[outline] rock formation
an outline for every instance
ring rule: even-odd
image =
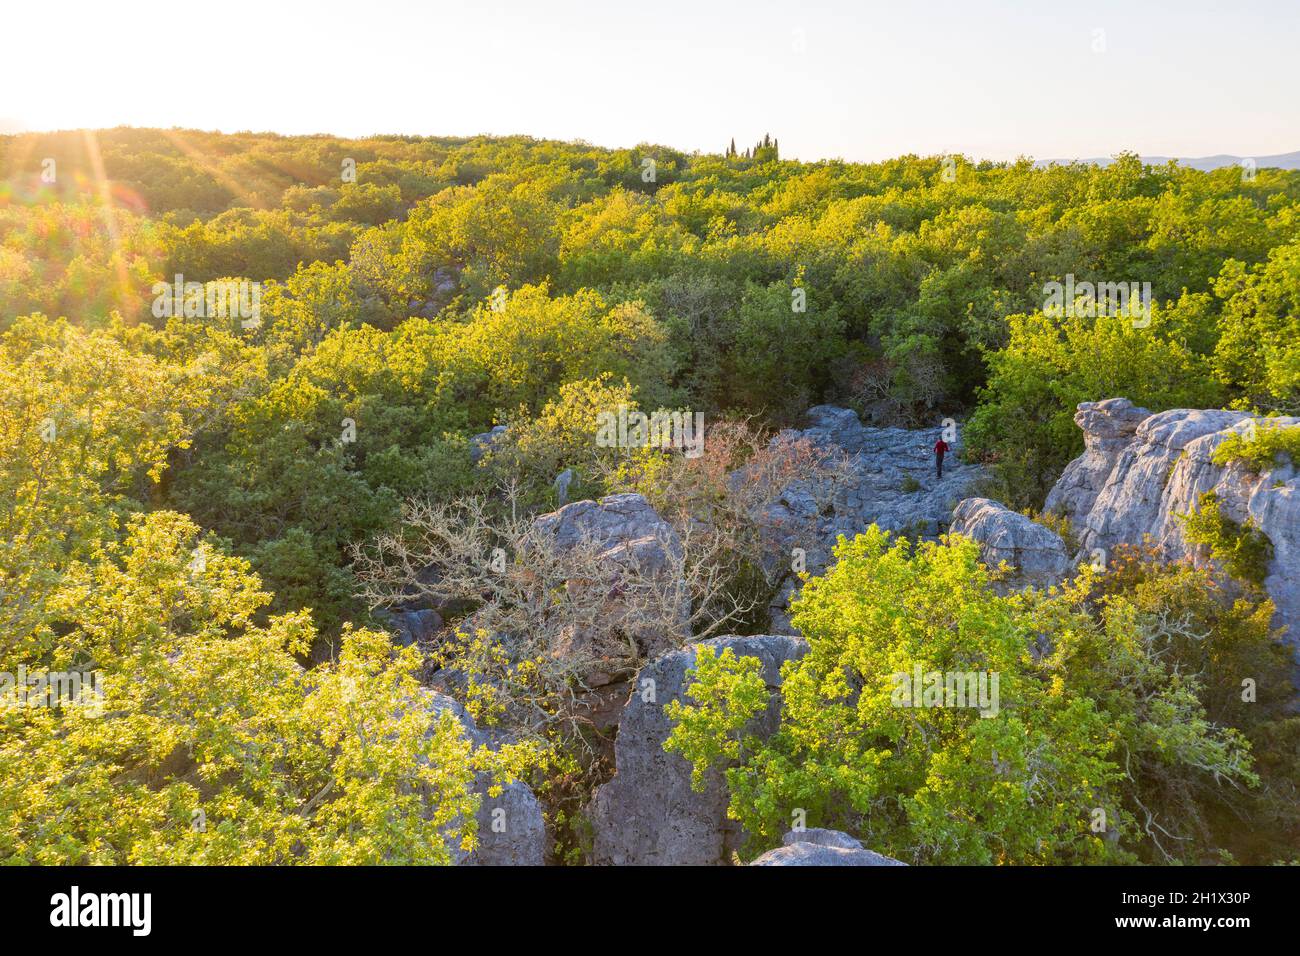
[[[497,425],[488,431],[471,436],[469,440],[469,453],[472,462],[478,463],[486,453],[490,450],[492,446],[508,429],[508,425]]]
[[[1095,502],[1097,494],[1109,476],[1121,452],[1128,446],[1137,427],[1152,414],[1145,408],[1135,407],[1128,399],[1116,398],[1092,403],[1082,403],[1077,406],[1075,421],[1084,432],[1085,452],[1067,466],[1046,499],[1045,510],[1068,516],[1086,515]]]
[[[1252,420],[1256,428],[1300,425],[1299,418],[1260,419],[1239,411],[1178,409],[1152,414],[1122,399],[1080,404],[1075,419],[1085,433],[1085,453],[1069,465],[1045,501],[1047,509],[1068,516],[1086,554],[1109,551],[1121,544],[1141,544],[1147,538],[1167,560],[1207,560],[1185,537],[1181,517],[1195,510],[1203,493],[1214,491],[1226,516],[1240,523],[1250,519],[1272,542],[1274,553],[1264,585],[1277,608],[1276,625],[1288,627],[1287,639],[1300,654],[1300,482],[1295,465],[1287,462],[1257,473],[1240,460],[1217,466],[1211,459],[1215,450],[1231,433],[1245,429]]]
[[[641,494],[616,494],[595,501],[587,500],[575,502],[537,518],[535,524],[539,530],[552,536],[558,550],[562,551],[576,546],[582,542],[589,542],[599,550],[603,559],[612,564],[635,562],[646,571],[663,570],[669,563],[669,555],[680,553],[681,545],[679,536]]]
[[[987,498],[969,498],[959,503],[953,514],[952,532],[969,537],[980,543],[982,561],[992,569],[1004,561],[1012,570],[1011,576],[998,584],[1002,587],[1019,590],[1030,586],[1043,590],[1059,583],[1072,575],[1074,564],[1061,537],[1050,529]]]
[[[647,615],[647,597],[655,609],[670,608],[671,620],[685,626],[691,611],[690,596],[680,579],[682,548],[681,538],[641,494],[616,494],[594,501],[584,499],[534,519],[534,527],[558,557],[580,546],[591,549],[597,567],[586,580],[570,580],[567,587],[601,595],[605,604],[600,614],[602,625],[614,625],[636,640],[643,654],[651,655],[664,650],[662,618]],[[565,641],[569,647],[590,646],[591,634],[577,630]],[[651,594],[634,588],[634,595],[626,592],[628,578],[650,583]],[[598,675],[588,674],[588,683]]]
[[[481,801],[477,816],[479,846],[471,853],[458,852],[458,862],[463,865],[511,866],[539,866],[545,864],[548,851],[548,840],[541,806],[531,789],[520,780],[504,786],[498,796],[494,797],[488,792],[492,782],[488,774],[479,774],[473,789],[480,795]],[[488,734],[479,729],[461,704],[447,695],[427,689],[423,691],[424,705],[437,717],[448,711],[461,723],[465,734],[476,746],[494,747],[494,742]]]
[[[409,610],[396,610],[386,614],[386,622],[396,644],[403,647],[431,641],[442,628],[443,620],[438,612],[430,608],[417,608]]]
[[[848,456],[851,478],[835,488],[829,509],[823,512],[809,482],[793,481],[764,517],[773,542],[772,553],[789,557],[793,548],[803,548],[807,572],[820,575],[830,562],[832,549],[841,534],[851,539],[873,523],[886,530],[910,536],[934,538],[948,530],[954,507],[986,472],[979,466],[959,462],[960,439],[954,439],[945,461],[943,479],[936,478],[933,447],[941,429],[920,430],[864,427],[853,410],[823,405],[808,409],[808,428],[789,433],[841,451]],[[792,633],[786,612],[789,597],[799,584],[792,574],[784,583],[771,607],[772,629],[779,633]]]
[[[842,832],[828,829],[813,828],[804,830],[787,832],[783,837],[783,846],[769,851],[753,861],[750,866],[906,866],[906,864],[863,847],[859,841]]]
[[[589,810],[594,836],[592,859],[597,864],[634,865],[713,865],[726,863],[743,838],[734,822],[726,818],[728,795],[722,774],[717,769],[708,773],[704,792],[692,791],[690,765],[683,757],[662,749],[672,727],[665,708],[669,701],[682,699],[688,670],[694,663],[698,647],[731,648],[737,656],[756,656],[762,661],[764,678],[772,695],[767,713],[757,718],[756,733],[773,732],[779,717],[780,667],[785,661],[801,657],[808,649],[804,641],[787,636],[719,637],[678,649],[644,666],[638,674],[620,723],[615,752],[616,776],[597,790]]]

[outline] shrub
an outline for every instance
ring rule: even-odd
[[[794,483],[811,495],[819,511],[829,504],[838,485],[849,478],[852,466],[842,453],[785,432],[772,439],[745,420],[723,419],[708,426],[701,456],[663,455],[631,458],[611,481],[615,488],[641,493],[673,525],[710,544],[707,550],[718,557],[714,571],[720,582],[713,607],[706,609],[708,621],[726,617],[738,633],[763,628],[768,624],[765,608],[791,565],[790,547],[814,538],[816,515],[797,517],[787,511],[780,519],[771,516],[771,508]]]
[[[1286,426],[1264,423],[1250,430],[1248,434],[1235,432],[1226,437],[1215,450],[1212,456],[1212,463],[1223,466],[1235,460],[1243,461],[1254,472],[1265,472],[1279,464],[1278,457],[1283,455],[1293,463],[1300,462],[1300,426]]]
[[[597,435],[600,413],[607,412],[617,415],[620,407],[633,411],[639,410],[631,387],[625,380],[621,385],[613,384],[607,374],[592,380],[573,381],[560,386],[558,398],[549,402],[534,416],[526,406],[520,406],[512,416],[507,431],[491,445],[483,464],[502,483],[518,481],[527,500],[558,504],[552,483],[565,468],[573,468],[574,478],[568,490],[568,501],[596,497],[604,492],[606,475],[616,469],[621,458],[645,454],[643,449],[626,450],[598,445]]]
[[[1212,558],[1220,562],[1228,573],[1239,580],[1261,586],[1268,574],[1268,566],[1273,556],[1273,546],[1269,539],[1249,518],[1243,526],[1222,513],[1218,497],[1211,491],[1200,496],[1196,510],[1182,517],[1186,537],[1190,542],[1207,547]]]
[[[807,656],[783,666],[781,725],[766,741],[746,733],[747,722],[766,706],[765,687],[753,663],[705,655],[691,676],[665,748],[689,759],[697,776],[710,766],[726,766],[730,813],[751,836],[750,853],[775,845],[794,820],[848,831],[883,853],[919,863],[1078,863],[1203,860],[1218,848],[1212,824],[1263,804],[1242,795],[1261,785],[1244,733],[1211,719],[1207,700],[1220,717],[1229,713],[1216,660],[1246,662],[1276,690],[1280,660],[1266,605],[1225,607],[1205,600],[1204,573],[1185,569],[1154,573],[1140,592],[1131,584],[1095,601],[1098,580],[1089,569],[1058,595],[997,596],[973,542],[958,536],[913,546],[874,527],[850,542],[841,539],[831,571],[805,585],[792,619],[810,642]],[[992,712],[957,706],[941,696],[919,707],[899,705],[897,677],[917,671],[947,675],[980,672],[999,676]],[[1285,806],[1289,766],[1283,753],[1269,812]],[[1215,640],[1196,643],[1203,623]],[[1275,736],[1288,737],[1276,721],[1265,724]]]
[[[411,649],[393,656],[390,636],[371,630],[345,630],[338,659],[306,672],[296,661],[315,637],[308,614],[296,613],[253,622],[269,599],[245,562],[202,544],[204,561],[196,564],[197,529],[187,518],[167,511],[133,519],[122,542],[113,542],[55,596],[64,631],[52,653],[50,669],[94,668],[107,704],[100,716],[70,706],[5,709],[0,725],[0,860],[33,864],[312,864],[445,863],[476,844],[474,779],[481,770],[508,781],[538,754],[531,747],[476,748],[449,713],[438,716],[415,679],[418,657]]]
[[[1115,858],[1112,846],[1088,829],[1090,808],[1114,805],[1119,769],[1106,760],[1111,746],[1102,716],[1087,699],[1055,693],[1035,677],[1028,650],[1033,634],[1012,600],[994,594],[974,543],[953,537],[949,547],[931,542],[914,547],[873,526],[850,543],[842,538],[829,574],[809,582],[794,605],[794,622],[809,640],[809,654],[783,667],[782,726],[767,742],[748,738],[734,746],[707,739],[734,733],[767,702],[757,673],[722,659],[696,670],[666,748],[690,757],[697,768],[720,757],[741,758],[726,774],[731,796],[729,813],[752,835],[751,853],[775,845],[801,809],[808,825],[846,829],[880,852],[911,861],[957,863],[1101,861]],[[998,675],[999,716],[985,719],[975,708],[896,707],[894,674],[911,675],[917,666],[923,671],[985,672]]]

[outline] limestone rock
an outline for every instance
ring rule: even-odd
[[[1151,413],[1145,408],[1136,407],[1127,399],[1115,398],[1097,402],[1084,402],[1077,406],[1075,421],[1085,433],[1085,452],[1069,464],[1047,497],[1044,510],[1070,516],[1086,514],[1092,507],[1097,495],[1109,476],[1120,454],[1130,442],[1136,429]]]
[[[662,747],[672,728],[665,705],[682,697],[688,669],[693,666],[699,647],[731,648],[737,656],[758,656],[771,697],[767,714],[756,717],[755,733],[772,733],[779,718],[780,667],[785,661],[801,657],[808,650],[804,641],[787,636],[731,636],[711,639],[676,650],[644,666],[633,683],[632,692],[621,719],[616,743],[616,776],[597,790],[589,810],[593,831],[593,863],[627,865],[713,865],[725,863],[742,840],[736,824],[726,818],[728,795],[722,774],[715,770],[708,775],[704,792],[692,791],[690,764],[679,755],[666,752]]]
[[[402,610],[391,612],[388,616],[391,632],[397,645],[404,647],[420,643],[427,643],[438,633],[443,623],[442,617],[434,610],[426,608],[411,610]]]
[[[1092,506],[1086,513],[1072,517],[1084,549],[1108,549],[1119,543],[1141,544],[1144,536],[1155,532],[1166,511],[1165,495],[1174,469],[1187,445],[1199,438],[1226,430],[1251,416],[1243,412],[1188,410],[1172,410],[1150,416],[1137,428],[1131,441],[1119,454]],[[1184,556],[1181,549],[1168,555],[1173,558]]]
[[[568,489],[575,476],[572,469],[564,469],[555,479],[552,486],[557,494],[557,499],[558,503],[561,507],[568,503]]]
[[[636,640],[643,654],[652,655],[665,649],[661,628],[638,612],[634,602],[619,598],[627,578],[651,582],[654,599],[675,602],[674,619],[684,626],[691,613],[690,597],[685,588],[674,584],[683,547],[679,535],[640,494],[617,494],[600,499],[575,502],[535,519],[534,526],[543,536],[549,536],[556,553],[563,554],[581,545],[592,547],[604,575],[600,580],[571,581],[570,587],[596,588],[608,595],[608,604],[601,616],[603,624],[620,629]],[[592,636],[577,630],[567,638],[566,644],[575,649]]]
[[[1274,625],[1288,627],[1286,638],[1300,654],[1300,491],[1300,477],[1294,463],[1282,463],[1257,474],[1239,461],[1220,466],[1211,461],[1214,451],[1232,432],[1242,430],[1253,417],[1240,411],[1176,409],[1147,416],[1124,438],[1129,422],[1139,411],[1123,400],[1081,404],[1076,420],[1085,430],[1086,452],[1069,466],[1047,500],[1048,507],[1068,515],[1086,553],[1096,550],[1108,552],[1121,544],[1140,545],[1147,539],[1166,560],[1207,561],[1206,555],[1186,541],[1180,517],[1196,509],[1202,494],[1212,491],[1218,496],[1223,513],[1239,523],[1249,518],[1273,542],[1274,554],[1264,585],[1277,608]],[[1253,419],[1256,428],[1300,425],[1300,418]],[[1122,410],[1123,427],[1116,425],[1116,417],[1102,408]]]
[[[498,797],[491,797],[487,792],[487,780],[480,780],[477,786],[483,798],[477,816],[479,845],[466,861],[469,865],[492,866],[543,866],[546,862],[548,843],[542,808],[533,791],[521,781],[515,781],[505,786]]]
[[[833,490],[827,509],[819,507],[820,490],[803,481],[792,482],[762,517],[770,560],[767,571],[779,575],[790,565],[792,548],[804,550],[807,571],[814,576],[823,573],[831,561],[831,552],[840,534],[851,539],[874,523],[885,530],[915,538],[934,538],[948,531],[954,508],[986,474],[981,466],[959,462],[960,431],[945,459],[943,479],[936,477],[933,447],[941,429],[914,429],[865,427],[851,409],[822,405],[808,410],[809,428],[782,433],[788,437],[805,438],[847,454],[851,477]],[[789,628],[784,601],[772,603],[772,629],[779,632]],[[782,583],[781,594],[787,597],[793,591],[793,575]]]
[[[751,866],[905,866],[906,864],[863,847],[859,841],[840,831],[816,828],[807,830],[787,832],[783,838],[783,846],[767,852],[752,862]]]
[[[493,798],[488,791],[492,782],[489,774],[478,775],[473,789],[482,797],[477,816],[479,846],[470,854],[458,852],[456,861],[462,865],[516,865],[539,866],[545,864],[549,845],[541,806],[530,787],[518,780],[504,786],[499,796]],[[436,716],[449,711],[461,724],[465,734],[475,745],[492,747],[495,743],[489,735],[477,727],[473,719],[459,702],[441,692],[423,689],[423,704]]]
[[[1073,563],[1064,542],[1054,531],[987,498],[968,498],[961,502],[954,511],[951,531],[972,538],[981,545],[981,560],[992,569],[1004,561],[1014,570],[1012,576],[1001,584],[1016,590],[1031,586],[1043,590],[1062,582],[1073,571]]]
[[[613,561],[629,559],[648,560],[652,569],[666,565],[669,553],[680,553],[681,543],[675,531],[640,494],[616,494],[595,501],[587,500],[571,503],[554,512],[539,516],[535,523],[538,529],[552,535],[557,548],[564,551],[588,540],[604,556]]]
[[[471,436],[469,440],[469,454],[472,462],[478,463],[491,447],[508,429],[508,425],[497,425],[488,431]]]

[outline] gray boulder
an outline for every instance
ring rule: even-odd
[[[635,561],[645,570],[660,570],[668,565],[670,555],[680,554],[681,542],[676,532],[640,494],[618,494],[603,498],[598,501],[587,500],[575,502],[535,519],[535,526],[539,531],[551,535],[558,550],[562,552],[577,546],[580,542],[589,542],[604,558],[613,563]]]
[[[1046,499],[1044,510],[1068,516],[1084,515],[1091,510],[1098,494],[1112,471],[1119,456],[1131,441],[1136,429],[1151,413],[1145,408],[1136,407],[1127,399],[1115,398],[1102,401],[1079,403],[1074,420],[1084,432],[1085,452],[1067,466]]]
[[[435,293],[444,296],[449,296],[457,290],[459,279],[458,272],[454,269],[446,267],[438,267],[433,274],[433,284]]]
[[[534,527],[542,538],[549,538],[554,555],[563,555],[581,546],[592,549],[601,577],[568,581],[571,589],[598,589],[606,603],[600,616],[603,626],[617,628],[633,638],[647,657],[679,643],[680,637],[666,644],[661,621],[648,621],[643,611],[638,612],[638,601],[646,601],[647,591],[636,588],[630,597],[623,597],[629,578],[650,589],[649,596],[658,606],[672,609],[673,621],[684,628],[690,617],[691,599],[679,576],[682,545],[679,535],[654,509],[641,494],[617,494],[597,500],[578,501],[535,519]],[[581,628],[570,633],[558,653],[570,653],[593,640],[593,635]]]
[[[476,817],[478,825],[478,845],[472,853],[457,852],[457,862],[462,865],[507,866],[540,866],[546,863],[549,846],[542,808],[531,788],[517,780],[503,786],[501,793],[494,798],[489,792],[493,782],[489,774],[482,773],[475,779],[474,790],[482,798]],[[479,729],[461,704],[447,695],[423,688],[423,705],[437,716],[449,712],[460,722],[464,733],[476,746],[494,747],[496,743],[490,735]]]
[[[443,624],[442,618],[435,610],[424,608],[423,609],[392,611],[387,616],[391,633],[396,644],[403,647],[431,641],[437,634]]]
[[[615,748],[616,774],[598,789],[588,810],[594,836],[592,861],[604,865],[724,865],[744,839],[735,822],[725,816],[729,798],[722,774],[717,769],[707,774],[704,792],[691,790],[691,765],[679,755],[662,749],[672,727],[665,710],[669,701],[681,699],[699,647],[731,648],[736,655],[759,657],[771,696],[767,713],[756,719],[755,733],[772,733],[779,719],[780,666],[786,661],[799,658],[808,650],[804,641],[787,636],[733,636],[710,639],[672,652],[644,666],[633,683],[632,692],[621,719]]]
[[[953,514],[952,532],[971,538],[981,545],[981,560],[992,569],[1005,561],[1012,570],[1011,576],[999,584],[1015,590],[1031,587],[1043,590],[1058,584],[1070,576],[1074,566],[1064,541],[1054,531],[994,501],[984,498],[969,498],[959,503]]]
[[[494,444],[508,429],[508,425],[497,425],[488,431],[471,436],[469,440],[469,453],[472,462],[478,463]]]
[[[565,469],[555,479],[552,486],[555,490],[557,494],[557,503],[562,507],[567,503],[569,487],[575,477],[572,469]]]
[[[769,851],[753,861],[750,866],[906,866],[907,864],[863,847],[859,841],[840,831],[815,828],[788,832],[783,837],[783,846]]]
[[[1129,443],[1120,452],[1089,510],[1070,516],[1085,549],[1108,549],[1119,543],[1140,544],[1145,536],[1154,533],[1165,517],[1171,517],[1168,508],[1171,502],[1166,497],[1173,471],[1189,445],[1197,439],[1227,430],[1251,417],[1247,413],[1215,410],[1172,410],[1149,416],[1139,425]],[[1168,555],[1173,558],[1183,557],[1185,553],[1181,549]]]

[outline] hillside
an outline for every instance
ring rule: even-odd
[[[1196,157],[1140,156],[1141,160],[1145,165],[1162,166],[1170,162],[1189,168],[1207,172],[1225,168],[1242,168],[1243,163],[1253,164],[1255,169],[1266,168],[1285,170],[1293,170],[1300,169],[1300,151],[1251,157],[1224,154]],[[1040,165],[1055,164],[1066,164],[1074,162],[1105,166],[1114,160],[1110,157],[1096,157],[1080,160],[1050,160],[1040,161]]]

